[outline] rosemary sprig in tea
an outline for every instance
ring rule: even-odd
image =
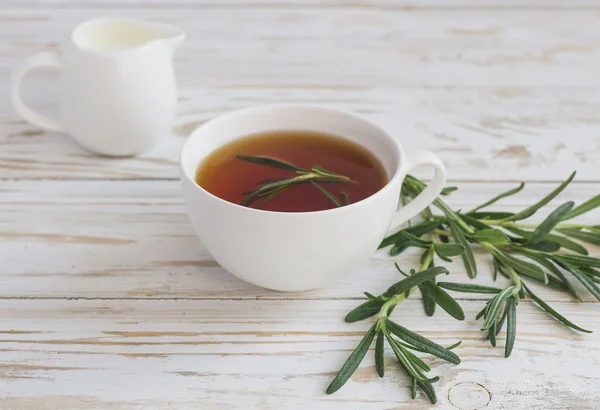
[[[255,184],[261,187],[245,192],[246,198],[242,201],[242,205],[249,206],[259,200],[258,206],[262,205],[269,200],[285,191],[294,185],[299,184],[310,183],[332,201],[337,208],[351,203],[350,199],[347,193],[341,192],[341,200],[337,198],[322,185],[324,183],[348,183],[357,184],[359,183],[348,177],[327,170],[319,166],[315,166],[310,169],[305,169],[283,161],[268,157],[260,156],[236,155],[237,160],[249,162],[280,169],[296,173],[298,176],[287,178],[278,178],[259,181]]]

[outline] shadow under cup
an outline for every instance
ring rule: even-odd
[[[181,156],[182,188],[188,214],[199,239],[219,264],[240,279],[265,288],[281,291],[299,291],[317,288],[330,283],[368,258],[376,249],[388,230],[397,206],[402,179],[401,165],[404,157],[400,147],[388,133],[365,119],[349,113],[313,106],[283,104],[243,109],[217,118],[205,124],[192,133],[183,148]],[[209,153],[232,141],[253,134],[278,130],[307,130],[337,135],[365,147],[380,161],[387,174],[388,182],[382,189],[366,199],[343,207],[313,212],[272,212],[237,205],[216,197],[197,185],[195,177],[198,166]]]

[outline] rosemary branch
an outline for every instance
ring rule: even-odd
[[[246,196],[241,204],[247,206],[249,206],[259,200],[258,207],[295,185],[300,184],[310,183],[332,202],[337,208],[351,203],[350,199],[347,193],[341,192],[342,202],[337,198],[322,185],[324,183],[345,183],[358,184],[358,182],[346,176],[329,171],[319,166],[315,166],[310,169],[306,169],[283,161],[268,157],[260,156],[236,155],[237,160],[249,162],[261,165],[293,172],[298,175],[294,177],[285,177],[259,181],[255,184],[260,186],[250,191],[244,192]]]
[[[422,212],[420,221],[410,222],[407,227],[384,239],[379,248],[391,247],[389,253],[394,256],[411,247],[423,248],[418,274],[413,269],[408,276],[396,263],[396,269],[406,277],[378,296],[365,292],[368,300],[349,312],[345,320],[352,323],[376,315],[377,319],[328,388],[327,393],[334,393],[348,380],[360,363],[376,335],[375,357],[377,373],[383,378],[384,339],[388,341],[396,358],[411,379],[411,396],[415,398],[418,385],[433,404],[437,400],[432,384],[438,377],[429,379],[423,374],[431,369],[409,349],[428,353],[457,364],[461,361],[451,350],[461,342],[447,349],[393,322],[389,317],[396,306],[408,297],[418,288],[422,293],[425,312],[433,316],[438,305],[457,320],[464,320],[464,313],[461,307],[445,290],[492,295],[475,319],[483,319],[481,330],[487,333],[486,337],[495,348],[499,333],[506,322],[505,357],[509,357],[515,345],[517,322],[517,308],[519,301],[528,297],[547,313],[563,324],[575,330],[588,333],[592,331],[577,326],[560,314],[534,293],[526,282],[533,281],[571,294],[575,298],[581,301],[581,296],[571,282],[578,281],[596,298],[600,301],[600,258],[591,257],[581,242],[600,245],[600,226],[565,222],[600,206],[600,194],[576,207],[570,200],[557,208],[539,224],[522,223],[562,192],[575,177],[574,171],[565,182],[534,204],[517,213],[498,211],[490,212],[482,209],[523,190],[524,184],[500,194],[468,212],[455,211],[440,198]],[[499,273],[510,279],[510,284],[503,288],[466,283],[436,282],[436,277],[449,270],[435,265],[435,257],[449,263],[452,257],[461,255],[468,276],[473,279],[477,277],[477,266],[472,249],[473,245],[481,247],[491,255],[494,281]],[[400,201],[404,204],[418,195],[427,186],[415,177],[407,176],[403,184]],[[456,190],[456,187],[446,187],[441,194],[446,195]],[[434,214],[432,208],[439,210],[442,214]]]

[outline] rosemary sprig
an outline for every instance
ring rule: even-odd
[[[351,203],[349,196],[345,191],[341,193],[341,201],[325,188],[321,183],[347,183],[358,184],[358,182],[346,176],[329,171],[319,166],[315,166],[310,169],[306,169],[283,161],[268,157],[260,156],[236,155],[236,159],[261,165],[284,170],[296,173],[298,176],[287,178],[277,178],[258,181],[256,184],[260,187],[250,191],[244,192],[246,196],[241,204],[247,206],[249,206],[259,200],[258,207],[285,191],[292,186],[298,184],[310,183],[328,198],[337,208]]]
[[[417,386],[424,392],[433,404],[437,401],[436,394],[432,384],[439,380],[439,376],[430,378],[425,374],[432,369],[422,359],[413,352],[420,352],[429,354],[455,364],[460,364],[460,358],[450,350],[458,346],[460,342],[446,348],[398,324],[390,319],[391,314],[397,305],[403,301],[419,287],[431,282],[437,275],[448,274],[448,270],[442,267],[431,267],[417,273],[413,271],[411,275],[406,275],[396,264],[397,268],[406,278],[392,285],[383,293],[377,296],[365,292],[368,300],[350,312],[345,319],[348,323],[358,321],[378,314],[378,318],[346,361],[337,375],[326,390],[328,394],[334,393],[344,385],[358,367],[376,336],[375,351],[376,372],[380,377],[384,377],[384,345],[386,341],[390,347],[400,366],[409,377],[411,381],[411,396],[415,399]],[[464,312],[458,303],[441,288],[436,288],[442,292],[432,294],[432,299],[452,315],[460,320],[464,320]],[[433,257],[433,251],[428,252],[420,267],[424,268],[430,265]]]
[[[464,247],[462,258],[468,275],[473,279],[478,272],[472,250],[472,246],[480,246],[491,255],[495,280],[498,273],[510,279],[510,285],[504,289],[467,284],[436,283],[430,282],[428,286],[469,293],[495,293],[476,318],[483,318],[481,330],[485,332],[492,345],[496,346],[496,337],[506,322],[507,330],[505,352],[506,358],[511,354],[515,341],[518,300],[529,297],[550,315],[562,323],[578,331],[589,332],[567,320],[531,291],[524,281],[530,280],[571,294],[580,301],[581,297],[571,281],[578,281],[595,297],[600,301],[600,259],[588,256],[588,252],[578,241],[600,244],[600,227],[567,222],[566,221],[600,206],[600,194],[577,207],[572,201],[566,202],[557,208],[539,224],[531,224],[523,222],[561,193],[575,177],[575,171],[563,183],[536,203],[517,213],[505,212],[489,212],[484,209],[504,198],[518,193],[524,188],[524,184],[501,194],[467,212],[453,211],[440,197],[433,202],[433,207],[441,211],[441,215],[435,215],[430,207],[421,214],[423,220],[386,238],[379,247],[392,246],[389,253],[395,256],[409,247],[422,247],[429,242],[434,247],[455,243]],[[402,188],[402,194],[406,200],[416,197],[427,185],[409,175]],[[434,312],[427,300],[430,293],[422,290],[426,313],[431,316]]]
[[[492,295],[476,318],[483,320],[481,330],[487,333],[487,338],[495,348],[498,335],[506,323],[505,357],[509,357],[515,345],[517,324],[517,307],[521,299],[529,298],[556,320],[575,330],[587,333],[592,332],[578,326],[560,314],[534,293],[525,281],[533,281],[571,294],[577,299],[582,300],[571,281],[578,281],[596,298],[600,300],[600,259],[589,256],[587,250],[578,241],[600,245],[600,226],[564,222],[600,206],[600,194],[578,206],[569,201],[555,209],[541,224],[529,224],[521,222],[534,214],[563,191],[574,178],[574,172],[566,181],[539,201],[520,212],[490,212],[483,209],[502,199],[520,192],[524,188],[524,184],[501,194],[468,212],[455,211],[439,198],[434,201],[432,206],[442,213],[435,215],[430,206],[421,213],[421,220],[384,239],[379,248],[390,247],[389,255],[397,255],[410,247],[423,248],[419,273],[405,274],[396,263],[396,267],[406,278],[394,284],[378,296],[365,292],[368,300],[349,312],[345,318],[346,322],[354,322],[379,314],[378,318],[327,389],[327,393],[334,393],[351,377],[376,337],[375,352],[376,371],[381,378],[384,374],[384,341],[387,340],[400,364],[411,379],[411,396],[415,399],[417,386],[422,389],[433,404],[437,401],[433,384],[438,378],[429,378],[424,374],[431,369],[410,350],[428,353],[457,364],[461,361],[451,350],[459,344],[445,348],[393,322],[389,317],[396,306],[419,288],[422,294],[426,314],[432,317],[438,305],[457,320],[464,320],[464,313],[459,305],[445,290]],[[510,280],[510,284],[504,288],[465,283],[435,282],[439,274],[448,273],[447,269],[434,266],[434,256],[446,262],[451,262],[451,257],[461,255],[468,275],[473,279],[477,274],[477,267],[471,246],[480,246],[490,254],[495,280],[499,272]],[[418,195],[427,185],[409,175],[404,182],[400,199],[403,204]],[[442,191],[442,195],[448,195],[457,188],[449,187]]]

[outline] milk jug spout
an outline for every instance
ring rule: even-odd
[[[84,51],[107,52],[132,50],[136,48],[148,48],[161,45],[165,46],[167,50],[174,51],[184,38],[185,34],[181,28],[163,23],[156,23],[142,20],[127,18],[98,18],[86,22],[78,26],[72,33],[72,38],[74,45]]]

